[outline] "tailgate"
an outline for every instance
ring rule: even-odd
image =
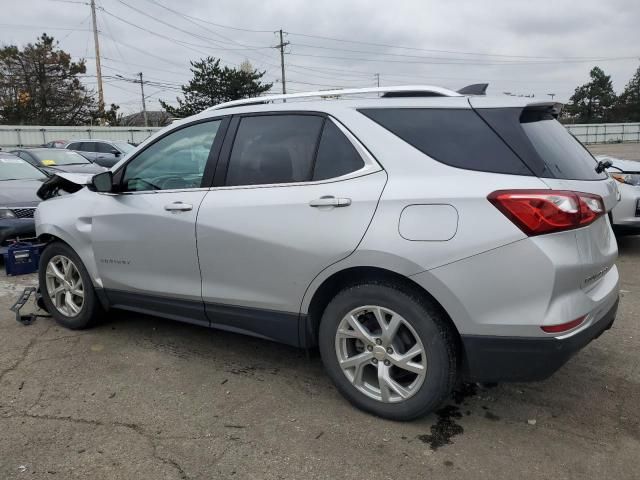
[[[551,189],[588,193],[600,196],[603,200],[606,212],[610,212],[618,201],[618,191],[615,181],[603,172],[597,171],[597,161],[584,146],[569,133],[557,120],[560,105],[541,102],[503,108],[498,108],[487,100],[473,98],[469,101],[476,111],[502,138],[530,169],[533,175],[537,176]],[[583,271],[580,281],[582,289],[590,289],[604,276],[614,263],[617,256],[617,245],[607,215],[603,215],[592,223],[574,231]]]

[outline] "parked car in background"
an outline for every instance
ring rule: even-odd
[[[640,162],[622,159],[601,155],[595,158],[600,161],[610,161],[612,165],[607,170],[610,176],[618,182],[618,189],[620,193],[620,200],[616,207],[611,211],[611,222],[616,231],[621,233],[630,232],[640,232]]]
[[[89,327],[109,308],[121,308],[257,336],[305,348],[318,347],[326,370],[341,393],[359,408],[390,419],[409,420],[434,410],[445,400],[458,380],[485,382],[539,380],[550,376],[576,352],[613,325],[618,305],[617,243],[606,215],[618,203],[615,181],[596,169],[594,159],[557,120],[558,104],[524,98],[467,96],[439,87],[420,86],[371,89],[345,91],[270,96],[223,103],[166,127],[137,148],[116,168],[92,177],[61,173],[46,181],[45,189],[62,177],[83,183],[73,193],[41,202],[36,214],[37,235],[48,244],[41,255],[39,277],[44,303],[57,321],[70,329]],[[323,100],[328,95],[340,96],[340,100]]]
[[[36,194],[42,183],[47,177],[42,171],[16,156],[8,153],[0,152],[0,247],[18,238],[25,239],[35,237],[34,213],[40,200]]]
[[[105,167],[109,168],[116,164],[122,157],[132,151],[135,147],[127,142],[121,141],[97,140],[91,138],[86,140],[74,140],[65,147],[67,150],[73,150],[78,152],[93,162]]]
[[[76,152],[64,149],[46,148],[32,148],[30,149],[15,149],[10,152],[49,174],[59,172],[86,173],[99,173],[105,171],[106,168],[90,161],[88,159]]]
[[[54,140],[41,145],[41,147],[46,148],[58,148],[62,149],[66,147],[66,145],[70,142],[67,140]]]

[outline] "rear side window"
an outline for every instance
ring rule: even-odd
[[[75,142],[70,144],[65,148],[72,150],[79,150],[80,143],[79,142]]]
[[[313,176],[313,180],[315,181],[338,177],[359,170],[364,166],[364,162],[352,144],[340,130],[332,121],[328,120],[325,123],[320,141]]]
[[[359,111],[419,150],[440,162],[451,166],[471,170],[520,175],[532,175],[531,171],[477,114],[472,109],[442,109],[386,108],[384,109],[363,109]]]
[[[318,116],[308,115],[260,115],[241,118],[230,157],[226,180],[226,185],[232,186],[243,185],[254,185],[308,181],[312,175],[313,164],[324,119]]]

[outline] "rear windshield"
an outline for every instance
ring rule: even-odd
[[[588,150],[567,131],[565,127],[555,119],[555,106],[542,104],[525,108],[483,108],[475,110],[525,163],[538,177],[574,180],[600,180],[606,178],[606,173],[598,174],[595,170],[597,163]]]
[[[500,138],[474,110],[468,109],[383,108],[379,109],[361,109],[360,112],[422,152],[442,163],[455,167],[472,170],[519,175],[534,175],[524,163]]]
[[[605,172],[598,174],[595,170],[597,163],[593,157],[585,147],[567,131],[564,126],[554,119],[544,119],[530,122],[525,121],[521,123],[522,128],[538,154],[545,163],[549,172],[548,177],[564,179],[587,180],[594,180],[606,178]]]

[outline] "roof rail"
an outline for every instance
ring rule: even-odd
[[[254,105],[268,103],[278,100],[299,99],[306,98],[337,97],[347,95],[353,95],[371,93],[383,94],[383,96],[439,96],[456,97],[462,95],[452,90],[435,86],[417,85],[419,86],[404,86],[380,87],[327,90],[287,94],[269,95],[261,97],[256,97],[226,102],[207,108],[206,111],[215,110],[240,106]]]

